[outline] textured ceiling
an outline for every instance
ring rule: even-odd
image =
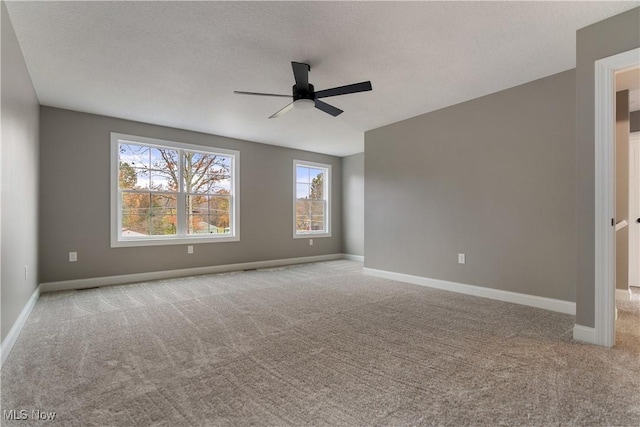
[[[365,131],[575,67],[575,31],[580,28],[636,6],[636,2],[237,2],[6,2],[41,104],[342,156],[363,151]],[[233,90],[290,94],[293,81],[290,61],[306,62],[311,65],[310,81],[317,90],[371,79],[374,91],[324,99],[346,112],[335,118],[316,110],[293,110],[279,119],[266,119],[287,103],[286,99],[233,95]]]

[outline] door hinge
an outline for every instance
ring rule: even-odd
[[[611,225],[615,227],[615,220],[613,217],[611,220]]]

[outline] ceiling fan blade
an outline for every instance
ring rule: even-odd
[[[281,109],[268,118],[270,119],[280,117],[293,108],[293,102],[292,102]]]
[[[337,108],[331,105],[317,99],[315,101],[315,107],[320,110],[329,114],[335,117],[344,112],[343,111],[343,110]]]
[[[308,92],[309,88],[308,75],[310,70],[310,66],[304,63],[292,62],[292,67],[295,80],[296,84],[296,88],[298,92]]]
[[[276,97],[281,97],[292,98],[292,95],[273,94],[267,93],[246,92],[244,92],[246,91],[236,91],[232,92],[235,94],[248,95],[265,96]]]
[[[353,93],[368,91],[372,91],[372,86],[370,80],[365,82],[357,83],[318,91],[314,94],[316,98],[322,98],[335,96]]]

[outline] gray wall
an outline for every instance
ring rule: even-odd
[[[629,221],[629,138],[630,134],[629,117],[629,91],[625,90],[616,93],[616,129],[615,146],[616,166],[615,189],[616,193],[615,198],[615,223],[625,220]],[[625,227],[615,232],[616,256],[616,287],[619,289],[628,289],[629,275],[629,227]]]
[[[360,153],[342,158],[343,174],[343,210],[344,236],[344,252],[348,254],[364,256],[364,153]]]
[[[595,157],[594,114],[595,84],[594,61],[636,48],[640,46],[640,8],[636,8],[577,31],[576,66],[576,168],[577,185],[576,198],[577,228],[577,281],[576,324],[592,328],[595,323],[595,272],[594,268],[595,248],[595,201],[594,197],[595,185]]]
[[[365,266],[378,269],[571,301],[575,301],[575,165],[574,156],[575,72],[571,70],[562,73],[371,131],[365,133]],[[466,253],[466,265],[457,264],[457,253]]]
[[[38,195],[38,130],[39,110],[38,101],[25,63],[4,3],[0,5],[1,15],[1,117],[2,121],[1,134],[1,263],[1,336],[3,341],[38,284],[38,261],[37,257],[38,239],[37,231]],[[25,265],[28,269],[28,274],[25,279]]]
[[[40,113],[41,122],[40,236],[43,243],[40,247],[41,282],[46,282],[247,262],[338,253],[342,253],[341,158],[141,123],[47,107],[42,107]],[[236,150],[240,150],[240,242],[198,244],[194,246],[194,254],[187,254],[186,245],[144,247],[110,248],[109,232],[110,200],[109,152],[110,146],[110,131]],[[293,158],[332,164],[332,238],[314,238],[314,246],[309,246],[308,239],[293,239]],[[78,262],[68,263],[68,251],[78,251]]]

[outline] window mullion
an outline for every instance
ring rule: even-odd
[[[117,219],[117,231],[121,236],[123,225],[123,219],[122,215],[123,203],[122,205],[123,193],[121,189],[120,189],[118,184],[117,193],[117,198],[116,202],[117,206],[117,213],[116,211]]]
[[[186,227],[187,214],[186,211],[186,197],[184,193],[183,177],[184,165],[184,151],[179,149],[178,164],[178,183],[177,206],[177,230],[178,236],[186,236],[187,232]]]

